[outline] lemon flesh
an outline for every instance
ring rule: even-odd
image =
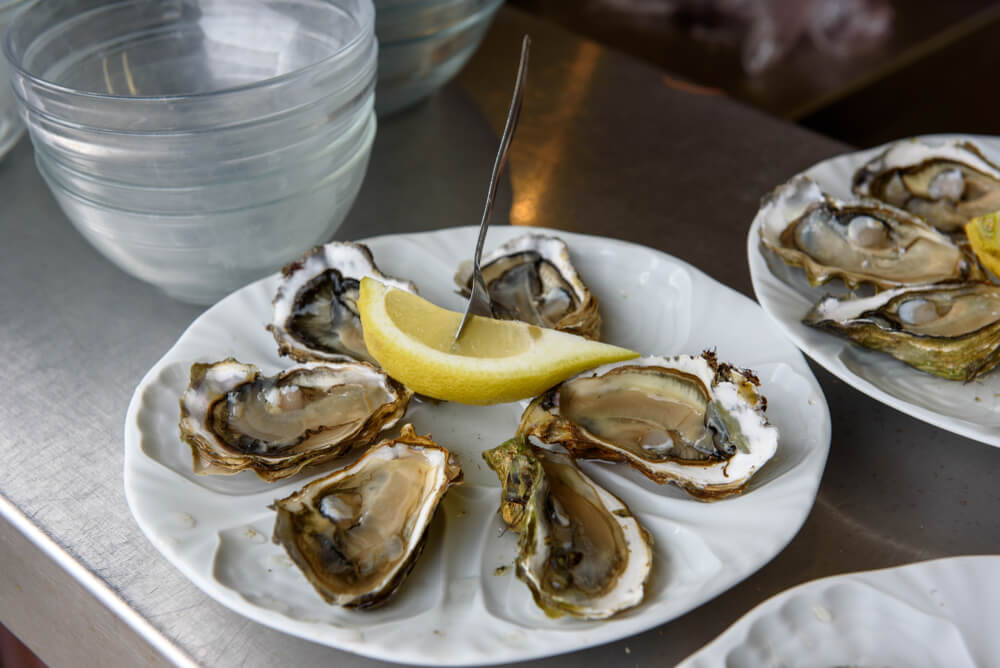
[[[1000,212],[995,212],[979,217],[972,218],[964,227],[971,246],[982,265],[995,275],[1000,276]]]
[[[639,357],[637,352],[521,322],[472,317],[460,340],[453,347],[452,342],[463,315],[439,307],[413,294],[389,287],[367,276],[361,282],[358,305],[366,348],[388,374],[416,392],[438,399],[478,405],[508,402],[532,397],[581,371],[607,363]]]

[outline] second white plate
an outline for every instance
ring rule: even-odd
[[[389,603],[374,611],[352,611],[326,605],[270,537],[275,515],[267,506],[320,474],[314,471],[270,486],[249,473],[228,477],[199,477],[191,472],[190,451],[178,438],[178,400],[187,385],[190,364],[233,356],[271,373],[285,366],[267,330],[277,276],[249,285],[203,313],[141,381],[130,404],[125,427],[125,492],[138,525],[157,549],[188,578],[215,600],[258,622],[313,641],[384,660],[433,665],[504,663],[572,651],[631,635],[673,619],[728,589],[772,559],[798,531],[813,503],[829,447],[830,423],[825,398],[801,355],[755,303],[682,262],[648,247],[556,231],[569,244],[576,266],[601,303],[605,340],[651,354],[695,353],[714,347],[720,359],[758,371],[768,403],[768,416],[781,432],[778,452],[741,496],[707,505],[672,487],[656,485],[624,466],[584,462],[587,472],[626,502],[655,539],[654,569],[644,603],[605,623],[549,618],[534,605],[528,588],[507,568],[515,559],[517,536],[500,530],[498,480],[481,459],[481,452],[513,436],[522,407],[519,403],[475,408],[451,403],[413,402],[405,419],[459,456],[466,482],[448,493],[433,523],[425,549],[413,572]],[[380,237],[367,241],[384,271],[415,280],[425,298],[457,311],[463,304],[451,281],[457,265],[473,248],[477,229],[469,227],[419,234]],[[524,228],[499,227],[490,230],[489,248],[526,232]]]
[[[780,261],[769,263],[760,246],[760,220],[755,218],[748,235],[748,255],[752,284],[759,302],[765,311],[800,349],[833,374],[860,391],[893,408],[934,425],[993,446],[1000,447],[1000,372],[992,373],[966,384],[947,380],[921,372],[885,354],[865,349],[831,334],[802,324],[801,319],[823,295],[838,292],[837,281],[816,288],[810,287],[802,270],[783,265]],[[885,148],[878,148],[846,154],[819,163],[803,172],[816,181],[825,192],[840,199],[852,199],[850,184],[854,171]],[[1000,162],[1000,140],[992,137],[970,137],[994,162]],[[930,141],[943,141],[953,136],[926,137]]]
[[[798,666],[920,666],[924,668],[974,668],[999,665],[1000,639],[994,628],[1000,616],[1000,556],[971,556],[941,559],[887,569],[834,576],[803,584],[774,596],[750,611],[712,642],[680,664],[677,668],[790,668]]]

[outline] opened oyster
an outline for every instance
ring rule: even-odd
[[[392,426],[403,416],[412,393],[400,384],[369,365],[357,362],[323,362],[302,364],[288,369],[273,377],[262,376],[258,368],[231,358],[214,364],[194,363],[191,368],[189,386],[181,398],[180,429],[182,439],[191,446],[194,462],[194,471],[199,474],[233,474],[249,468],[264,480],[273,481],[295,474],[304,467],[326,461],[372,442],[381,430]]]
[[[506,524],[520,534],[516,573],[530,588],[538,606],[550,616],[570,615],[590,619],[602,619],[641,603],[652,560],[650,538],[624,503],[595,483],[580,470],[569,456],[529,445],[524,437],[518,437],[482,454],[502,483],[501,515]]]
[[[510,241],[482,257],[480,267],[493,305],[494,317],[509,320],[519,320],[543,327],[556,329],[596,340],[600,337],[601,319],[596,298],[589,291],[570,262],[568,247],[558,238],[535,234],[527,234]],[[471,292],[472,266],[468,263],[457,272],[455,279],[466,298]]]
[[[900,209],[874,203],[843,203],[827,197],[815,182],[805,176],[798,176],[778,187],[766,198],[758,214],[762,244],[790,265],[803,267],[811,284],[818,285],[839,277],[852,288],[862,283],[871,283],[881,289],[977,277],[978,265],[969,261],[950,239],[917,218]]]
[[[950,379],[968,381],[994,368],[1000,361],[1000,287],[986,282],[890,290],[865,298],[824,298],[804,318],[806,324],[832,332],[869,348],[885,352],[902,361],[923,371]]]
[[[290,557],[326,602],[352,608],[367,608],[379,605],[394,593],[413,567],[422,550],[429,526],[439,502],[449,487],[462,482],[462,470],[453,456],[429,438],[417,436],[411,425],[405,425],[399,438],[378,443],[354,464],[315,481],[272,506],[277,513],[272,540],[284,547]]]
[[[860,196],[872,197],[904,209],[922,218],[940,230],[947,232],[959,231],[972,217],[984,215],[1000,209],[1000,169],[986,158],[975,144],[967,141],[954,141],[933,147],[916,140],[898,142],[860,168],[854,175],[853,191]]]
[[[279,347],[279,353],[300,361],[341,359],[345,356],[375,364],[365,346],[356,304],[361,277],[369,276],[393,287],[415,293],[417,289],[413,283],[385,276],[379,271],[367,246],[349,242],[332,242],[308,251],[301,259],[285,266],[282,271],[282,279],[273,302],[273,322],[268,326]]]
[[[575,376],[534,399],[523,414],[517,432],[547,444],[560,444],[576,457],[624,461],[658,483],[673,482],[701,500],[713,500],[742,492],[751,477],[776,452],[778,433],[764,415],[767,400],[758,393],[759,380],[750,372],[718,363],[713,353],[707,352],[700,356],[650,357],[606,365]]]

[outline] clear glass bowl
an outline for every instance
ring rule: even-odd
[[[375,0],[375,30],[380,43],[386,44],[428,37],[446,30],[487,8],[496,4],[495,0]]]
[[[354,75],[367,52],[373,33],[374,10],[370,0],[259,0],[250,4],[236,0],[126,0],[110,4],[96,0],[65,0],[50,3],[40,2],[21,14],[10,27],[3,48],[13,67],[12,84],[28,108],[80,125],[112,132],[159,132],[192,131],[244,124],[299,108],[324,97]]]
[[[8,82],[10,75],[8,63],[5,58],[0,57],[0,159],[10,150],[20,137],[25,127],[19,118],[16,99]],[[0,0],[0,40],[2,40],[8,27],[18,12],[30,4],[32,0]]]
[[[12,66],[11,80],[36,151],[36,164],[69,220],[100,252],[127,272],[182,300],[207,303],[281,266],[315,244],[327,241],[344,219],[363,181],[376,129],[373,100],[378,52],[371,0],[64,0],[34,4],[16,17],[4,41],[4,51]]]
[[[221,166],[215,175],[196,185],[172,186],[140,186],[113,180],[89,171],[80,171],[64,163],[41,146],[35,147],[35,160],[47,179],[58,183],[65,190],[104,206],[151,214],[169,214],[206,213],[253,206],[260,202],[283,198],[305,189],[322,180],[353,159],[365,145],[373,106],[369,100],[368,112],[326,146],[317,146],[318,150],[291,166],[244,178]]]
[[[163,290],[175,299],[208,305],[241,286],[276,270],[308,248],[329,240],[345,218],[359,190],[364,177],[376,128],[375,114],[371,112],[361,148],[348,163],[308,189],[279,199],[224,211],[178,215],[153,214],[108,207],[69,191],[59,182],[48,177],[40,164],[40,169],[61,208],[76,228],[100,252],[124,271]]]
[[[23,107],[22,112],[35,146],[42,147],[65,163],[83,171],[92,171],[123,182],[154,185],[198,184],[218,171],[220,166],[246,177],[284,165],[291,166],[321,149],[367,114],[374,89],[377,59],[374,39],[363,67],[346,87],[306,106],[279,116],[228,127],[196,131],[149,133],[127,132],[111,132],[96,130]]]
[[[412,40],[390,43],[384,41],[380,43],[378,82],[376,88],[376,111],[381,115],[387,115],[408,107],[425,98],[452,78],[464,65],[479,46],[502,0],[492,0],[479,8],[477,12],[433,35]]]
[[[232,164],[208,161],[197,172],[203,178],[193,180],[191,174],[181,172],[180,180],[161,173],[157,185],[144,185],[118,180],[106,170],[81,169],[39,144],[35,145],[36,161],[48,180],[57,182],[64,190],[88,199],[99,205],[139,212],[168,214],[201,213],[252,206],[259,202],[284,197],[322,180],[352,159],[365,144],[375,95],[370,92],[365,104],[350,126],[340,129],[326,145],[314,142],[291,164],[279,163],[271,169],[260,169],[249,175]]]
[[[15,67],[12,81],[34,144],[43,147],[67,165],[137,185],[196,185],[216,171],[219,163],[246,178],[281,164],[293,165],[329,144],[342,130],[364,116],[378,61],[372,10],[369,0],[265,0],[251,4],[228,0],[171,0],[154,3],[131,0],[90,8],[93,2],[78,1],[34,6],[13,24],[4,46]],[[224,88],[256,76],[272,76],[256,83]]]

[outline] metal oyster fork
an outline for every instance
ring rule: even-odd
[[[513,134],[518,122],[521,108],[530,47],[530,36],[524,35],[522,42],[520,58],[513,95],[494,165],[489,186],[473,260],[473,268],[471,292],[464,315],[453,340],[452,347],[458,342],[471,315],[493,318],[492,302],[480,269],[480,262],[486,234],[492,214],[500,175],[506,162],[508,152]]]

